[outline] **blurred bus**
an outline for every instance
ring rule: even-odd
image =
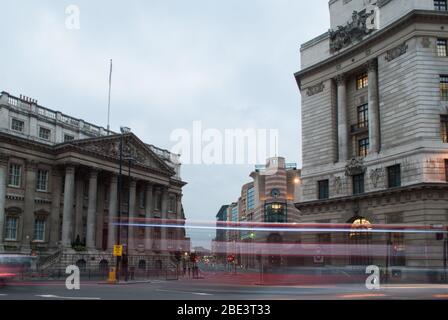
[[[29,255],[9,254],[0,254],[0,286],[4,285],[8,281],[16,279],[24,275],[31,273],[36,265],[36,261],[37,257]]]

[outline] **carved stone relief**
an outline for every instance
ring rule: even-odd
[[[385,174],[384,168],[379,168],[375,169],[372,169],[370,172],[370,177],[372,184],[373,187],[376,188],[381,187],[380,182],[383,181]]]
[[[404,43],[392,49],[387,51],[385,58],[386,61],[390,62],[402,55],[403,55],[406,53],[408,48],[408,44]]]

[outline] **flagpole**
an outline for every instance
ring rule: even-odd
[[[109,85],[108,102],[108,107],[107,124],[107,135],[110,135],[110,111],[111,93],[112,75],[112,58],[110,61],[110,68],[109,81]]]

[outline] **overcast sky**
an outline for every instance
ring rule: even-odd
[[[225,129],[279,129],[279,154],[301,166],[300,111],[300,95],[292,73],[299,70],[299,45],[329,29],[328,0],[232,0],[218,1],[206,0],[84,1],[24,0],[10,1],[0,0],[2,15],[0,22],[1,54],[0,65],[0,89],[15,95],[23,94],[39,100],[39,104],[105,127],[107,123],[107,98],[109,58],[114,60],[111,129],[118,131],[121,125],[130,126],[133,132],[145,142],[169,149],[174,146],[169,137],[173,130],[181,128],[192,130],[193,121],[201,120],[204,128]],[[237,200],[242,185],[250,180],[251,165],[184,165],[181,176],[189,185],[185,187],[183,203],[188,219],[213,221],[221,205]],[[80,8],[80,30],[66,29],[66,7],[73,4]]]

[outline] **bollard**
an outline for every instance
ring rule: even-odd
[[[115,283],[117,282],[116,275],[116,269],[115,267],[111,267],[109,271],[109,275],[108,280],[109,283]]]

